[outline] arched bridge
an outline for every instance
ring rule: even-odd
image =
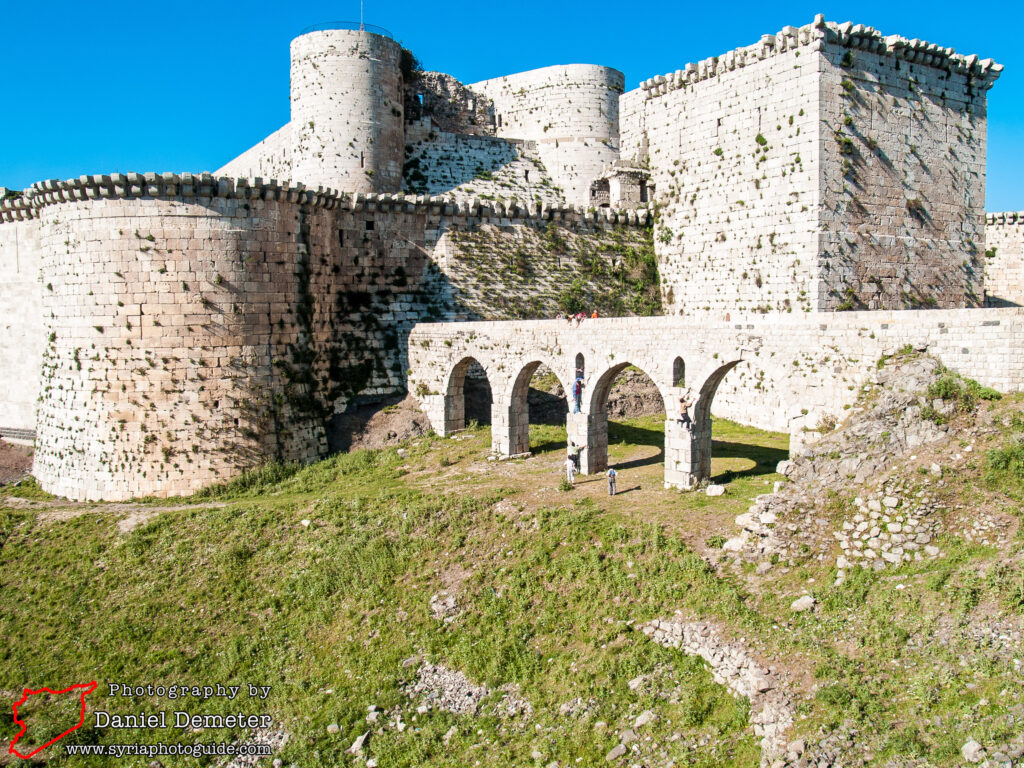
[[[580,412],[567,415],[568,440],[583,446],[581,470],[585,473],[601,472],[608,464],[607,396],[614,379],[629,364],[643,370],[657,386],[665,404],[665,485],[686,488],[709,477],[711,464],[711,412],[758,427],[790,432],[792,451],[817,434],[816,428],[828,418],[842,418],[881,357],[908,345],[937,355],[947,366],[1003,390],[1020,390],[1024,384],[1024,354],[1006,354],[1024,329],[1024,311],[1017,309],[837,313],[828,315],[747,316],[721,319],[672,317],[587,319],[577,326],[563,320],[418,324],[409,336],[409,390],[417,397],[437,434],[448,435],[465,427],[464,384],[472,363],[482,366],[492,391],[492,451],[500,456],[513,456],[529,452],[528,388],[532,376],[541,364],[553,370],[572,403],[572,388],[577,369],[582,369],[584,384]],[[692,429],[680,424],[680,397],[690,391]]]

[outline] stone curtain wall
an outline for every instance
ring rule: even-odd
[[[882,35],[868,28],[826,24],[821,55],[820,109],[821,181],[819,217],[821,228],[818,306],[822,310],[978,306],[982,305],[986,139],[986,96],[999,70],[967,63],[965,57],[951,56],[945,49]]]
[[[1024,306],[1024,212],[1004,213],[988,214],[985,235],[986,254],[985,277],[986,305],[995,307],[1002,306]]]
[[[563,239],[642,225],[647,211],[624,214],[400,195],[346,195],[202,175],[118,174],[36,184],[25,201],[5,204],[4,217],[38,218],[0,225],[3,238],[17,225],[38,233],[40,260],[33,277],[44,285],[41,312],[19,303],[26,335],[36,334],[43,349],[35,473],[46,490],[77,499],[115,499],[189,492],[273,459],[308,461],[326,452],[325,424],[356,397],[375,399],[405,390],[407,332],[418,321],[450,319],[464,309],[461,287],[435,265],[434,253],[447,232],[502,231],[510,240],[518,231],[560,232]],[[39,362],[34,373],[23,371],[34,396]],[[3,240],[5,264],[11,252],[8,239]]]
[[[370,32],[354,30],[329,30],[308,33],[295,38],[291,44],[291,96],[292,178],[310,187],[321,186],[358,192],[394,192],[401,188],[404,139],[403,126],[403,88],[400,67],[401,47],[391,39]]]
[[[34,211],[21,199],[5,199],[6,190],[0,189],[0,341],[0,390],[3,394],[3,402],[0,406],[0,435],[30,440],[36,424],[35,412],[39,388],[40,367],[44,341],[41,317],[42,292],[46,289],[40,279],[41,261],[38,221],[34,218]]]
[[[810,33],[801,32],[805,45],[775,46],[770,35],[756,45],[699,64],[644,85],[646,134],[652,177],[660,210],[655,235],[663,282],[666,312],[687,314],[698,311],[800,311],[817,309],[813,287],[818,276],[816,190],[820,171],[817,112],[819,65],[810,51]],[[639,143],[631,131],[631,145]]]
[[[215,172],[215,175],[239,178],[288,180],[292,178],[291,137],[292,124],[289,123]]]
[[[619,95],[623,92],[624,77],[621,72],[607,67],[581,64],[549,67],[471,84],[467,88],[486,95],[493,103],[497,136],[536,141],[541,160],[570,203],[590,206],[590,184],[606,166],[618,159],[619,129]]]
[[[623,98],[625,154],[643,157],[644,140],[661,209],[657,234],[668,311],[823,311],[841,309],[977,305],[982,277],[979,257],[985,152],[985,96],[1002,67],[923,42],[883,36],[868,27],[827,23],[820,15],[813,24],[763,36],[760,42],[650,80]]]

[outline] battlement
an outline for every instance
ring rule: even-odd
[[[513,199],[484,200],[473,198],[468,200],[449,196],[414,195],[403,193],[347,193],[324,188],[308,189],[300,183],[271,180],[222,177],[209,174],[128,173],[105,175],[85,175],[75,179],[38,181],[19,198],[3,198],[0,204],[0,221],[10,221],[37,218],[39,209],[59,203],[111,199],[162,198],[221,198],[288,202],[324,209],[342,208],[350,211],[423,213],[446,216],[521,220],[572,221],[596,224],[646,226],[651,219],[647,208],[633,210],[589,209],[581,205],[554,205],[542,203],[523,203]]]
[[[1018,212],[992,212],[986,214],[986,225],[994,225],[1015,224],[1024,226],[1024,211]]]
[[[36,213],[30,197],[24,194],[17,197],[8,197],[8,188],[0,187],[0,221],[4,222],[17,221],[21,221],[36,218]]]
[[[749,63],[801,47],[809,47],[819,51],[821,42],[898,58],[909,62],[973,76],[977,80],[976,85],[982,90],[990,89],[1002,72],[1003,66],[989,58],[981,59],[976,55],[959,55],[952,49],[917,39],[908,39],[898,35],[885,36],[873,27],[847,22],[840,24],[825,21],[824,16],[819,13],[813,23],[801,27],[785,26],[777,33],[763,35],[758,43],[732,50],[722,55],[687,64],[681,69],[643,81],[640,85],[646,99],[656,98],[675,90],[745,66]]]

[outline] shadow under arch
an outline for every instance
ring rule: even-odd
[[[714,444],[711,413],[716,395],[722,382],[731,371],[742,363],[749,364],[757,379],[757,372],[771,372],[770,365],[767,369],[758,362],[745,357],[740,357],[722,363],[706,374],[700,386],[699,395],[694,407],[691,470],[694,480],[699,481],[711,479],[711,464]],[[718,442],[720,458],[743,456],[750,459],[749,453],[751,446],[737,443]],[[773,449],[760,449],[767,456],[765,466],[774,466],[789,455],[788,451]],[[742,472],[739,476],[746,474],[762,474],[766,471],[756,466],[750,470]],[[786,408],[783,402],[769,407],[773,410],[778,407]],[[757,424],[761,428],[770,428]]]
[[[444,396],[444,422],[445,434],[450,434],[455,431],[466,429],[466,382],[467,376],[474,365],[483,371],[487,394],[493,399],[493,389],[491,385],[490,376],[486,368],[476,357],[466,356],[456,363],[449,374]]]
[[[588,410],[586,414],[587,424],[587,438],[582,457],[582,465],[586,473],[602,472],[608,465],[608,419],[607,402],[612,385],[621,372],[631,366],[639,370],[653,382],[659,393],[666,416],[668,412],[668,401],[664,391],[655,378],[642,367],[625,360],[606,369],[597,377],[590,395]],[[664,443],[662,449],[657,460],[664,460]],[[647,459],[644,463],[655,463]]]
[[[543,365],[550,369],[558,380],[564,392],[568,395],[570,389],[557,367],[551,361],[535,358],[522,364],[509,393],[508,406],[508,445],[495,448],[506,455],[516,455],[530,452],[529,431],[530,422],[528,397],[531,381],[538,368]]]

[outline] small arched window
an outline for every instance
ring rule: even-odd
[[[577,353],[575,360],[575,371],[574,378],[582,378],[585,373],[585,361],[583,353]]]
[[[673,363],[673,386],[677,387],[681,387],[685,386],[685,363],[681,357],[676,357]]]

